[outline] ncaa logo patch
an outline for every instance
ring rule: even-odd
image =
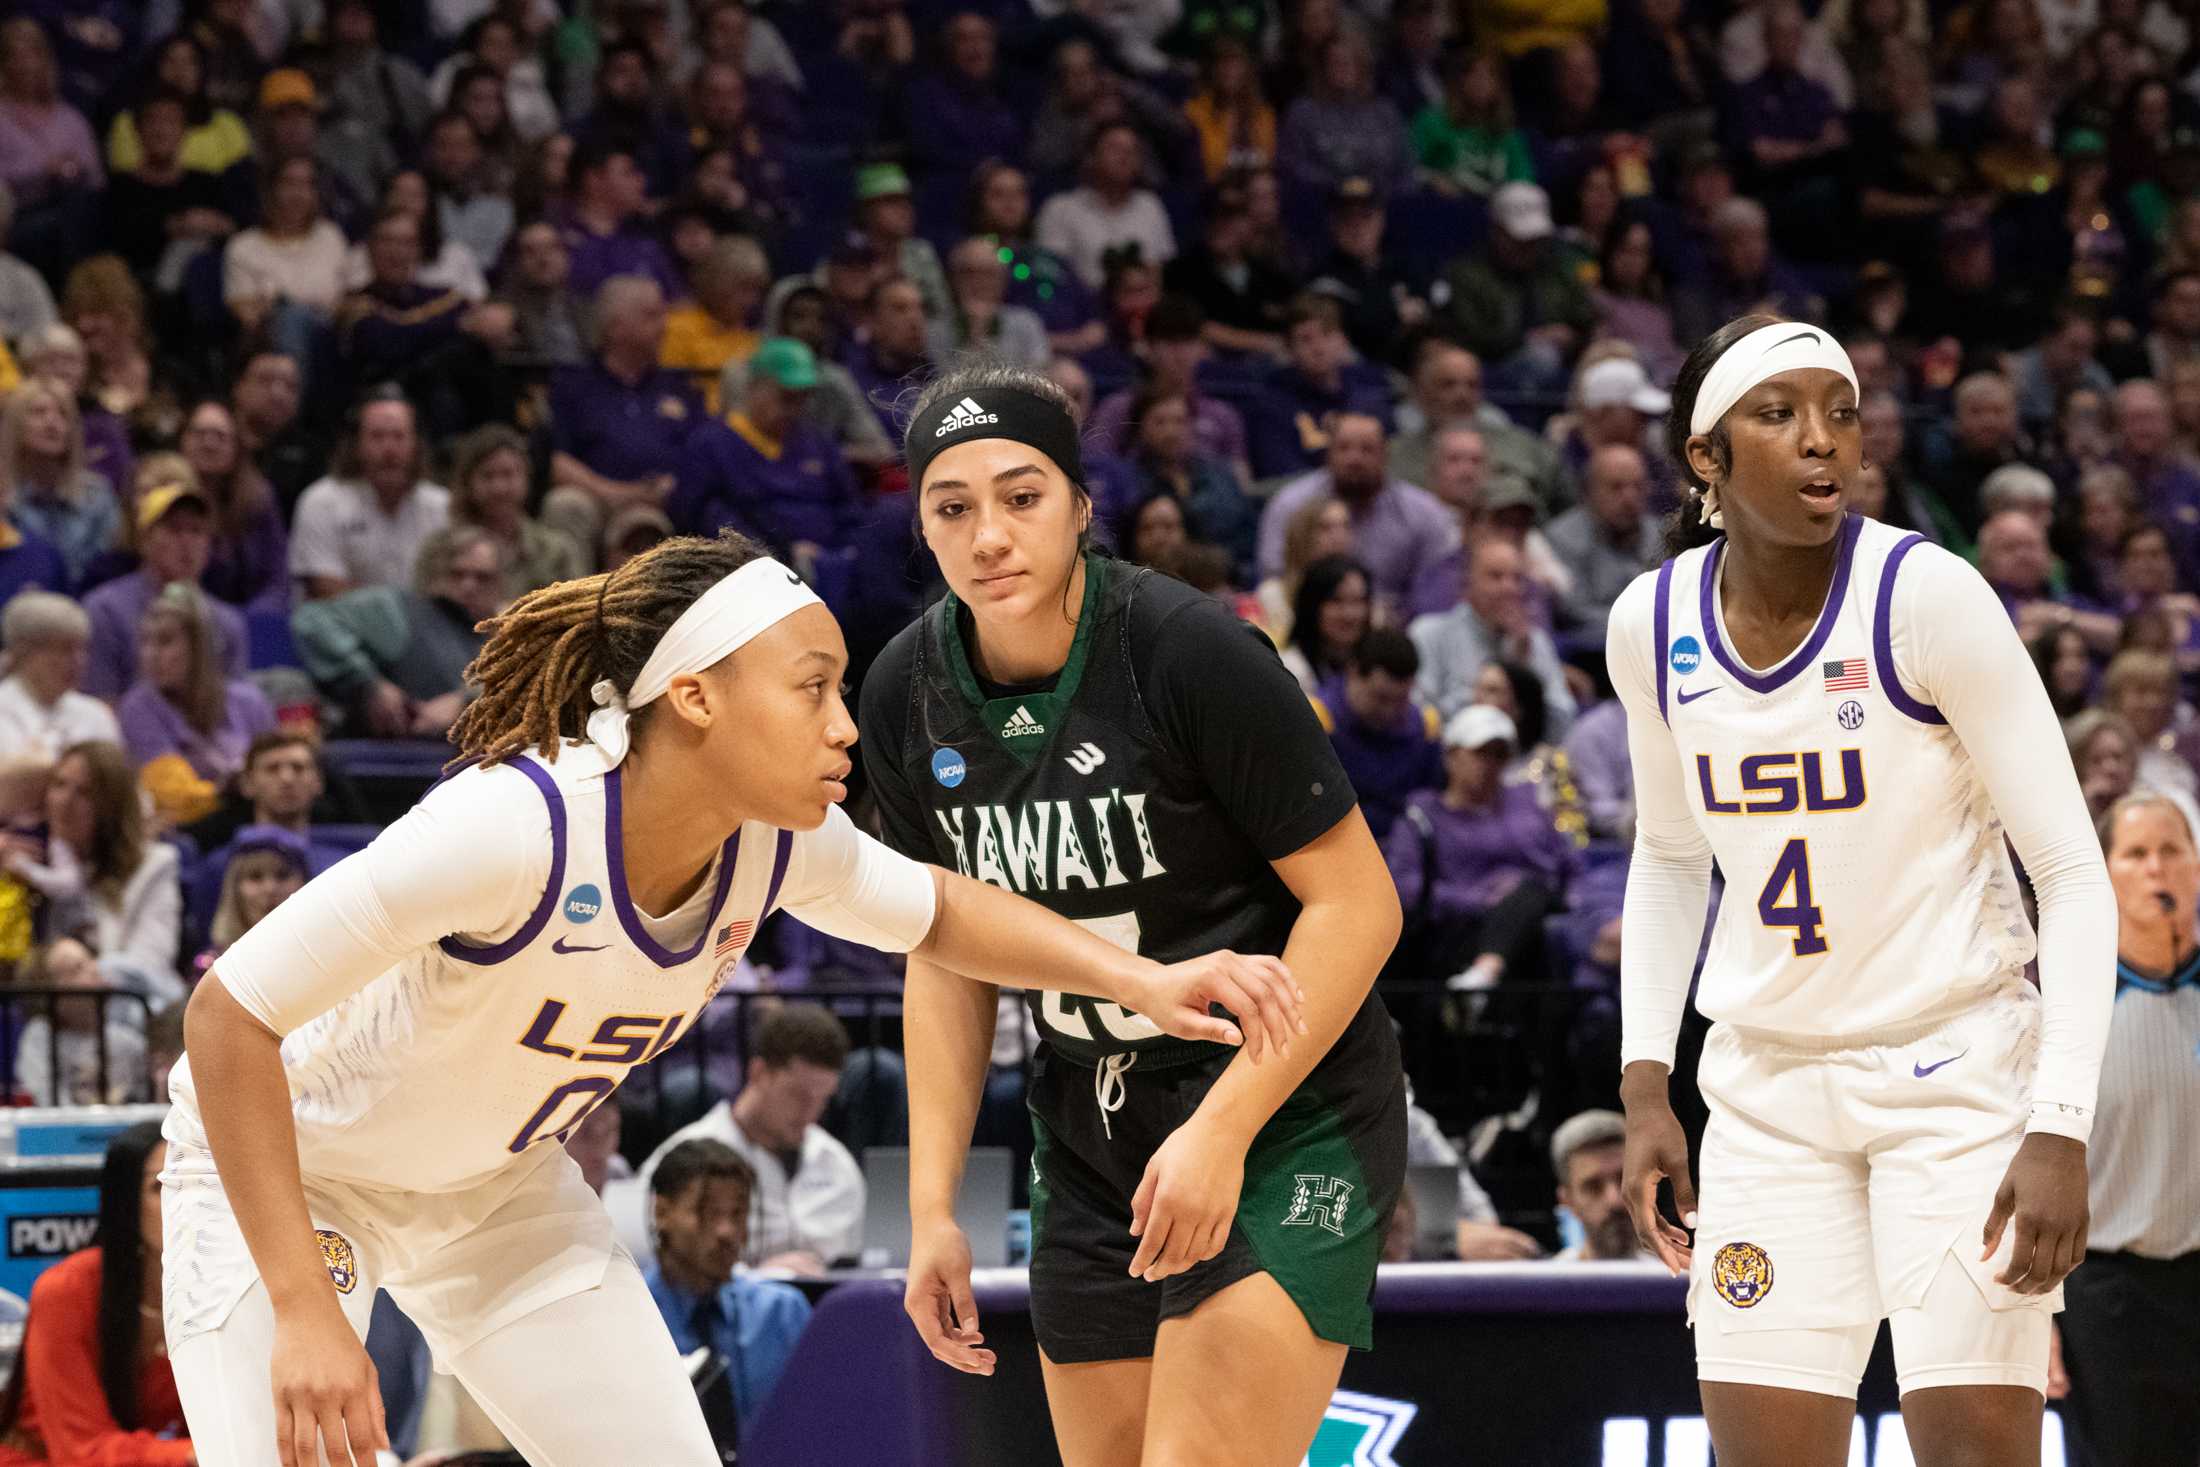
[[[944,747],[935,750],[931,763],[931,771],[937,782],[945,788],[953,789],[963,782],[967,773],[967,766],[957,751]]]
[[[325,1229],[317,1229],[315,1235],[319,1244],[322,1258],[337,1291],[341,1295],[348,1295],[353,1292],[358,1281],[355,1256],[351,1243],[339,1233]]]
[[[1702,661],[1702,648],[1697,639],[1689,635],[1683,635],[1671,644],[1669,652],[1669,665],[1674,673],[1684,678],[1700,668]]]
[[[1732,1306],[1741,1309],[1752,1308],[1768,1295],[1774,1284],[1774,1271],[1768,1253],[1760,1246],[1747,1242],[1733,1242],[1722,1246],[1714,1257],[1712,1273],[1713,1286],[1719,1297]]]
[[[1836,712],[1837,721],[1843,729],[1852,731],[1860,727],[1865,719],[1865,712],[1860,703],[1853,699],[1843,701]]]
[[[573,923],[584,924],[594,919],[601,912],[603,899],[599,888],[593,884],[582,884],[572,889],[566,897],[563,908],[565,917]]]

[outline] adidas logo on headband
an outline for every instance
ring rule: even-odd
[[[997,414],[988,412],[971,398],[966,396],[957,404],[944,421],[935,431],[935,438],[945,436],[953,432],[983,424],[997,424],[999,420]]]

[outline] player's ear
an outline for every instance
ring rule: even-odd
[[[1699,483],[1715,486],[1722,484],[1729,467],[1712,437],[1706,433],[1690,436],[1686,444],[1687,463]]]
[[[674,714],[699,732],[709,729],[718,711],[718,700],[701,675],[682,673],[672,679],[662,699]]]

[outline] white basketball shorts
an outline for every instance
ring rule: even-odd
[[[619,1250],[603,1207],[561,1146],[537,1145],[473,1188],[447,1193],[399,1192],[306,1179],[306,1198],[325,1265],[345,1311],[363,1337],[376,1288],[386,1288],[441,1358],[446,1360],[505,1325],[553,1301],[598,1287]],[[219,1327],[259,1277],[210,1157],[203,1152],[172,1145],[163,1171],[164,1315],[171,1354],[195,1336]]]
[[[2044,1392],[2051,1316],[2062,1295],[2022,1296],[1994,1280],[2012,1250],[2014,1229],[2006,1229],[1995,1257],[1980,1259],[1982,1231],[1996,1190],[2021,1140],[2038,1048],[2039,1000],[2030,985],[2015,980],[1950,1018],[1821,1043],[1713,1027],[1698,1075],[1711,1114],[1700,1159],[1699,1203],[1688,1304],[1701,1378],[1854,1397],[1882,1317],[1891,1322],[1901,1390],[1968,1384],[2018,1384]]]

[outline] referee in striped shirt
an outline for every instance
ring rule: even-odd
[[[2073,1467],[2200,1467],[2200,944],[2195,941],[2195,916],[2200,907],[2200,850],[2184,814],[2160,794],[2139,791],[2116,802],[2099,827],[2119,909],[2118,986],[2090,1147],[2091,1221],[2086,1260],[2068,1279],[2061,1329],[2068,1398],[2062,1402]]]

